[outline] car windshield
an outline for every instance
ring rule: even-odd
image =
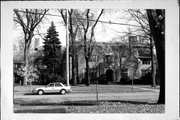
[[[50,84],[46,87],[54,87],[54,84]]]

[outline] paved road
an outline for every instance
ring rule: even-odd
[[[54,94],[36,95],[31,93],[27,91],[15,91],[14,96],[14,109],[15,111],[20,110],[39,109],[50,109],[48,108],[54,109],[58,108],[59,110],[59,105],[62,107],[68,107],[63,105],[63,103],[68,101],[72,102],[73,101],[81,101],[79,102],[86,101],[95,101],[97,97],[96,95],[97,95],[94,89],[94,86],[90,86],[92,87],[77,87],[73,88],[73,92],[66,94],[67,95]],[[157,89],[153,89],[145,88],[141,86],[134,86],[134,91],[135,92],[131,91],[131,86],[115,86],[111,85],[113,86],[101,86],[99,87],[98,100],[111,101],[115,101],[119,102],[123,101],[142,102],[150,101],[155,102],[157,101],[159,94],[159,90]]]
[[[14,98],[14,103],[17,104],[28,104],[32,105],[45,104],[59,104],[65,101],[74,101],[91,100],[96,100],[96,93],[69,93],[65,95],[55,94],[36,95],[29,93],[25,94],[21,93],[15,93]],[[137,101],[142,100],[140,101],[153,100],[157,100],[158,98],[159,92],[157,91],[150,91],[146,92],[124,92],[117,93],[119,92],[107,93],[98,93],[98,99],[101,100],[120,100],[133,101]]]

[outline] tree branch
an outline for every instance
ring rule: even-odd
[[[58,9],[58,10],[62,17],[65,24],[66,26],[67,24],[67,11],[63,9]],[[64,15],[64,11],[66,11],[65,13]]]

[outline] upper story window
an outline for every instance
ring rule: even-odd
[[[126,69],[121,69],[121,76],[123,77],[127,77],[128,75],[128,70]]]
[[[143,60],[142,59],[142,64],[147,65],[151,64],[150,63],[150,60],[145,60],[147,59]]]
[[[113,54],[111,53],[109,54],[105,54],[104,58],[104,62],[109,63],[113,62],[114,60]]]
[[[126,59],[125,57],[121,57],[121,64],[124,64]]]

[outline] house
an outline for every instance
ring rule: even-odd
[[[90,78],[92,83],[95,80],[103,78],[104,82],[108,83],[121,82],[123,78],[127,80],[132,79],[140,79],[144,76],[145,76],[151,72],[151,54],[150,47],[146,45],[140,44],[124,44],[116,42],[115,43],[111,42],[97,42],[96,46],[93,51],[91,59],[89,63],[90,73]],[[78,52],[78,69],[79,81],[82,82],[85,78],[85,71],[86,69],[84,56],[83,56],[82,52]],[[133,40],[137,38],[133,37]],[[70,66],[70,70],[71,72],[71,68]]]
[[[19,52],[14,51],[13,64],[14,70],[13,68],[14,76],[14,82],[18,84],[23,84],[23,79],[24,79],[21,73],[22,73],[23,70],[22,70],[24,66],[24,52],[22,51],[17,51]],[[43,51],[41,47],[37,47],[39,48],[35,48],[35,49],[30,51],[30,55],[28,56],[29,58],[29,64],[34,65],[36,61],[37,62],[43,55],[43,52],[41,51]]]
[[[14,83],[23,84],[23,78],[20,74],[21,69],[24,64],[23,53],[16,53],[15,51],[13,61],[13,69],[14,79]]]

